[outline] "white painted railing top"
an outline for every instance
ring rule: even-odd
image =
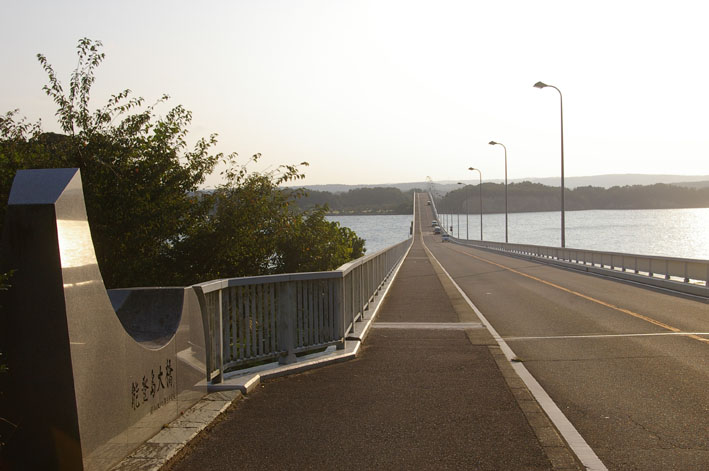
[[[240,286],[298,281],[304,281],[318,279],[341,278],[342,274],[339,269],[334,271],[312,272],[255,276],[249,277],[242,277],[213,280],[193,285],[195,287],[199,287],[204,293],[208,293],[230,287]]]

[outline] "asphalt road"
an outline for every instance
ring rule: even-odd
[[[709,470],[709,304],[703,301],[526,260],[443,242],[430,231],[431,207],[425,204],[427,196],[419,195],[425,244],[496,330],[505,340],[609,469],[668,470]]]
[[[504,470],[517,471],[578,470],[579,466],[534,401],[520,380],[498,366],[499,347],[460,295],[450,296],[447,290],[453,289],[449,280],[442,281],[418,239],[403,264],[356,359],[266,382],[233,407],[185,450],[185,455],[168,466],[172,470],[292,469],[297,470],[319,469]]]

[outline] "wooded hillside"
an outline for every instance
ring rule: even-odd
[[[665,184],[617,186],[608,189],[588,186],[565,190],[565,204],[567,210],[612,209],[660,209],[709,207],[709,187],[695,188]],[[319,205],[327,205],[331,214],[412,214],[412,195],[415,190],[403,192],[395,188],[361,188],[342,193],[307,190],[306,195],[296,203],[303,209],[309,209]],[[524,182],[508,184],[508,204],[510,212],[554,211],[560,208],[560,188],[535,183]],[[467,185],[441,196],[434,190],[439,211],[479,213],[479,185]],[[500,213],[505,211],[504,184],[483,183],[483,213]]]
[[[309,209],[319,206],[327,205],[330,214],[411,214],[413,210],[412,204],[414,191],[420,192],[424,190],[415,190],[403,192],[396,188],[376,188],[363,188],[353,189],[343,193],[335,193],[324,191],[317,191],[307,190],[305,195],[296,202],[301,209]]]
[[[661,209],[709,207],[709,188],[690,188],[665,184],[649,185],[617,186],[606,189],[588,186],[565,190],[565,210],[613,209]],[[559,187],[553,187],[527,182],[508,185],[508,211],[513,212],[553,211],[560,208],[561,193]],[[450,192],[443,196],[438,204],[441,211],[465,211],[467,207],[471,213],[477,213],[479,206],[479,186],[469,185],[460,189]],[[499,213],[505,210],[503,184],[483,184],[483,213]]]

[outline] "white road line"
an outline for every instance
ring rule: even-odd
[[[397,329],[442,330],[454,330],[477,329],[481,329],[485,327],[480,323],[462,323],[458,322],[444,323],[407,322],[406,322],[377,322],[372,325],[372,328],[385,329]]]
[[[504,337],[505,341],[536,340],[572,339],[583,339],[606,338],[638,337],[667,336],[709,336],[709,333],[705,332],[664,332],[660,333],[650,333],[628,334],[605,334],[583,335],[572,335],[550,336],[539,336],[517,337]]]
[[[559,432],[587,470],[596,471],[608,471],[605,466],[585,440],[561,411],[548,394],[521,362],[510,361],[517,356],[465,293],[427,247],[421,235],[422,243],[426,251],[438,264],[469,305],[483,322],[497,342],[509,362],[539,404],[556,427]]]

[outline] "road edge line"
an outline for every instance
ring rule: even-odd
[[[439,266],[459,292],[463,298],[483,322],[488,330],[500,347],[508,361],[552,422],[574,453],[580,462],[590,471],[608,471],[606,467],[587,443],[543,388],[522,363],[512,360],[517,358],[514,352],[486,318],[428,248],[421,234],[423,247],[429,255]]]

